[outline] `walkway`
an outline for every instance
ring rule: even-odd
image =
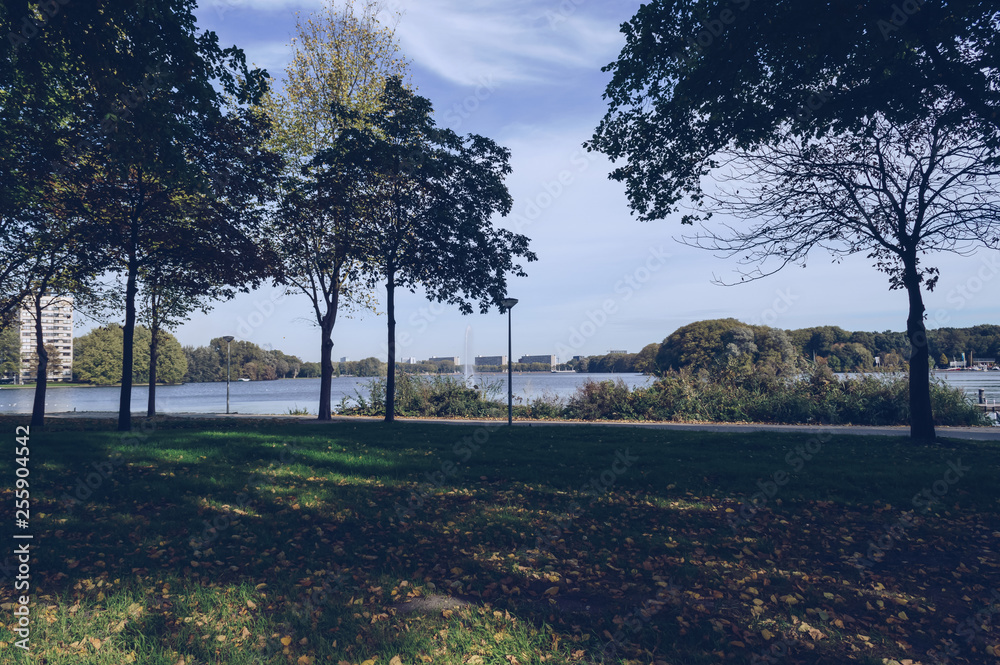
[[[842,435],[909,437],[909,427],[835,425],[831,426],[810,425],[742,424],[720,423],[673,423],[605,421],[515,421],[514,425],[520,427],[554,427],[595,426],[656,429],[682,431],[704,431],[722,433],[746,433],[769,432],[811,434],[826,432]],[[228,419],[255,419],[286,420],[292,422],[321,425],[315,416],[301,416],[245,414],[179,413],[159,414],[171,418]],[[944,438],[985,441],[1000,441],[1000,427],[937,427],[938,437]],[[398,423],[413,423],[470,426],[487,426],[506,425],[504,420],[416,418],[397,418]],[[52,418],[76,418],[117,419],[117,412],[66,412],[46,415]],[[381,422],[380,417],[334,416],[332,422]],[[144,412],[135,412],[134,417],[145,416]]]

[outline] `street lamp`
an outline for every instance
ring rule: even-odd
[[[508,425],[512,425],[512,344],[511,339],[512,335],[511,318],[511,309],[518,303],[518,299],[506,298],[501,301],[502,306],[507,310],[508,316]]]
[[[231,359],[230,350],[231,343],[235,338],[232,336],[225,336],[221,338],[227,342],[227,389],[226,412],[228,415],[230,412],[230,357]]]

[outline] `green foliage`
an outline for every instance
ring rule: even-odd
[[[506,414],[506,405],[497,401],[503,387],[503,381],[482,378],[480,384],[470,388],[462,379],[449,376],[422,377],[399,372],[396,381],[396,415],[419,417],[498,417]],[[347,406],[346,401],[341,405],[340,413],[348,415],[384,416],[385,412],[385,398],[387,382],[383,377],[369,382],[365,387],[366,396],[357,391],[355,398],[357,406]]]
[[[589,146],[608,155],[617,164],[610,177],[626,184],[630,206],[642,220],[661,219],[678,210],[682,198],[700,198],[704,174],[720,151],[730,147],[772,145],[790,136],[821,135],[833,128],[852,130],[864,122],[874,108],[886,113],[898,124],[928,117],[950,95],[962,101],[961,114],[978,119],[974,131],[996,143],[999,71],[991,64],[996,56],[995,7],[982,2],[914,3],[919,11],[902,14],[893,0],[872,2],[793,0],[770,2],[699,0],[661,0],[644,4],[621,28],[625,43],[616,61],[605,67],[612,74],[604,95],[609,107]],[[905,25],[899,25],[896,13],[902,15]]]
[[[666,338],[660,347],[656,357],[656,364],[661,372],[684,369],[694,371],[703,369],[741,374],[753,371],[760,371],[772,375],[790,375],[797,371],[799,359],[786,331],[765,326],[753,326],[731,319],[701,321],[683,326]]]
[[[0,329],[0,377],[16,375],[21,371],[20,330],[17,325],[11,325]]]
[[[111,385],[120,381],[122,374],[122,359],[123,329],[119,324],[111,324],[93,330],[74,340],[74,380],[101,385]],[[187,357],[178,341],[169,333],[160,331],[160,350],[157,365],[157,382],[166,384],[179,383],[184,380],[188,367]],[[132,380],[137,383],[146,383],[149,379],[149,346],[151,339],[151,332],[143,326],[137,326],[135,332],[134,358]]]
[[[220,337],[211,340],[209,346],[199,347],[184,347],[183,352],[187,359],[188,370],[184,380],[188,382],[204,382],[225,381],[227,369],[227,351],[229,355],[229,367],[231,379],[235,380],[242,377],[255,381],[291,378],[302,375],[303,362],[298,357],[287,355],[279,350],[267,350],[252,342],[241,340],[235,340],[229,345]]]
[[[670,372],[650,386],[631,390],[621,381],[588,382],[570,399],[565,410],[566,417],[588,420],[612,419],[617,420],[740,422],[761,422],[793,424],[903,425],[909,423],[908,379],[900,375],[867,375],[855,378],[835,378],[825,363],[818,363],[809,380],[783,381],[748,375],[734,382],[732,370],[729,374],[712,373]],[[977,426],[990,424],[984,415],[959,388],[954,388],[941,381],[931,383],[931,396],[936,425]]]

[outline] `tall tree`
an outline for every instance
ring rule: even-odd
[[[911,437],[931,441],[935,436],[929,385],[930,364],[922,288],[933,289],[939,271],[926,263],[928,255],[937,252],[964,253],[977,246],[1000,247],[1000,164],[992,163],[992,147],[981,139],[966,111],[957,103],[941,105],[928,119],[899,124],[876,112],[858,132],[843,131],[817,139],[791,138],[776,146],[750,152],[738,150],[720,165],[720,191],[705,197],[710,205],[748,223],[744,226],[729,225],[718,231],[707,231],[690,239],[693,244],[730,253],[752,267],[744,274],[751,279],[767,275],[791,263],[803,263],[811,250],[822,249],[840,257],[864,252],[889,279],[891,289],[905,289],[908,299],[907,336],[911,345],[909,384]],[[838,343],[831,350],[845,361],[852,346]]]
[[[456,305],[464,313],[472,313],[474,300],[483,314],[506,297],[508,272],[522,277],[525,273],[514,257],[537,260],[528,247],[528,237],[492,226],[493,213],[508,214],[512,201],[503,179],[510,173],[509,151],[487,138],[473,134],[463,137],[436,126],[430,101],[405,88],[398,76],[387,81],[380,105],[360,125],[345,129],[346,150],[321,152],[316,161],[327,164],[346,163],[351,170],[352,196],[365,222],[358,231],[364,259],[362,267],[371,282],[385,281],[386,297],[388,356],[385,421],[394,420],[395,354],[395,294],[398,287],[414,291],[421,286],[431,299]]]
[[[318,418],[323,421],[332,418],[333,332],[341,307],[369,306],[368,293],[357,280],[356,237],[359,220],[348,195],[353,183],[345,177],[343,161],[332,159],[323,165],[313,160],[319,151],[341,151],[344,126],[362,121],[364,114],[375,109],[388,76],[404,74],[407,65],[399,53],[392,28],[380,23],[380,4],[366,1],[359,9],[350,1],[338,9],[331,0],[325,3],[320,12],[298,21],[292,61],[287,67],[282,90],[266,96],[261,110],[275,123],[273,146],[284,155],[287,165],[283,204],[272,229],[283,262],[285,287],[308,297],[321,335],[321,375]]]
[[[660,219],[677,210],[679,201],[701,194],[701,173],[717,152],[732,144],[745,148],[781,140],[790,129],[801,136],[838,128],[857,130],[875,108],[892,121],[906,122],[927,117],[944,95],[959,100],[975,120],[970,126],[995,148],[1000,120],[1000,43],[995,37],[1000,8],[977,0],[922,2],[832,0],[821,4],[808,0],[652,0],[620,27],[626,42],[616,61],[603,68],[613,75],[604,95],[610,106],[588,147],[628,161],[612,170],[611,177],[626,184],[631,208],[644,221]]]
[[[716,0],[657,0],[645,5],[621,28],[627,42],[616,61],[604,69],[613,75],[604,95],[610,107],[587,147],[622,161],[609,177],[625,183],[631,209],[644,221],[661,219],[693,203],[681,221],[689,223],[712,216],[702,179],[732,151],[773,150],[793,139],[804,141],[823,136],[861,137],[870,129],[875,108],[882,121],[901,128],[936,116],[946,103],[962,118],[962,138],[972,138],[986,149],[985,159],[994,161],[1000,142],[998,43],[995,38],[998,10],[990,4],[971,0],[942,3],[852,2],[841,0],[819,4],[802,0],[781,0],[769,3]],[[914,244],[935,246],[911,227],[891,235],[874,253],[876,267],[889,273],[892,285],[906,288],[911,297],[908,330],[918,365],[911,365],[911,381],[922,383],[920,366],[926,364],[927,352],[919,287],[934,275],[911,256]],[[914,436],[933,436],[929,413],[914,412]],[[863,246],[872,236],[846,229],[839,239],[860,238]],[[914,384],[911,397],[923,401],[921,385]],[[747,236],[736,229],[730,239]],[[915,219],[907,209],[906,224]],[[766,224],[752,228],[770,231]]]
[[[186,239],[192,226],[221,246],[229,245],[235,237],[241,247],[251,246],[256,234],[278,161],[263,146],[268,124],[237,105],[256,101],[266,87],[266,73],[248,69],[242,52],[234,47],[223,51],[214,33],[199,33],[193,19],[194,1],[173,0],[150,6],[121,7],[106,16],[97,32],[105,40],[96,56],[85,51],[82,61],[86,80],[96,83],[84,91],[83,115],[113,120],[99,126],[75,155],[68,156],[69,168],[88,172],[88,185],[81,193],[81,207],[91,219],[100,220],[106,225],[105,239],[112,270],[121,277],[124,315],[123,360],[118,429],[131,429],[131,396],[134,335],[141,273],[156,261],[158,245]],[[242,267],[257,261],[247,254],[231,254],[228,261],[232,283],[242,283],[247,277]]]

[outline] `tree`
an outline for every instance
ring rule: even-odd
[[[690,240],[693,244],[739,256],[742,264],[753,265],[743,276],[756,280],[792,263],[804,263],[810,250],[823,249],[838,257],[864,252],[889,279],[890,289],[905,289],[909,303],[907,334],[911,349],[909,383],[912,439],[932,440],[935,436],[929,386],[929,356],[922,288],[933,289],[938,277],[937,269],[924,263],[926,255],[940,251],[963,253],[976,246],[996,247],[1000,233],[1000,203],[994,193],[1000,181],[1000,166],[991,161],[992,150],[957,103],[942,104],[929,118],[900,125],[877,112],[856,132],[842,132],[817,139],[788,138],[784,143],[751,152],[736,150],[727,159],[720,192],[705,197],[713,206],[749,223],[746,228],[728,225],[721,231],[706,231]]]
[[[287,166],[281,214],[275,217],[272,233],[276,237],[284,269],[283,283],[293,292],[303,293],[310,301],[321,338],[321,375],[318,420],[328,420],[332,418],[333,332],[340,308],[355,305],[369,306],[367,294],[357,281],[356,230],[360,221],[348,195],[353,182],[344,177],[344,164],[336,157],[324,164],[313,161],[317,154],[326,149],[328,157],[341,154],[345,123],[358,122],[376,107],[387,76],[403,74],[407,65],[399,55],[393,29],[379,23],[379,3],[367,1],[358,12],[351,0],[340,10],[329,0],[318,14],[297,22],[292,61],[286,69],[283,91],[265,96],[261,109],[275,124],[274,146],[286,157]]]
[[[61,373],[64,367],[61,359],[61,355],[56,347],[50,344],[45,344],[45,367],[44,371],[47,378],[53,378]],[[39,357],[38,353],[30,352],[25,359],[29,362],[28,373],[36,375],[36,381],[39,370]]]
[[[805,150],[822,150],[816,139],[831,135],[847,153],[853,140],[873,159],[885,146],[887,127],[909,135],[937,122],[935,140],[953,130],[959,132],[951,147],[971,146],[979,158],[993,163],[1000,140],[998,77],[995,9],[987,3],[966,1],[922,4],[913,16],[891,2],[854,3],[840,0],[819,5],[803,0],[786,0],[774,3],[739,2],[735,11],[716,0],[661,0],[643,6],[632,20],[622,26],[627,42],[617,61],[605,69],[614,73],[605,93],[610,108],[587,147],[627,161],[612,172],[612,178],[626,183],[631,208],[643,220],[661,219],[689,200],[698,212],[685,214],[682,222],[693,223],[712,199],[702,188],[702,177],[717,167],[727,154],[757,150],[786,159],[790,140]],[[852,204],[854,218],[846,229],[808,225],[809,231],[798,235],[790,226],[754,225],[783,263],[803,259],[809,248],[827,243],[848,247],[856,239],[855,251],[871,251],[877,268],[890,273],[890,287],[907,289],[909,301],[911,436],[930,439],[935,435],[929,406],[928,361],[921,284],[932,289],[937,273],[919,265],[918,249],[955,249],[965,240],[995,245],[987,218],[980,215],[966,236],[956,227],[939,226],[928,242],[922,226],[924,202],[905,198],[894,207],[888,200],[873,234],[864,226],[865,214]],[[967,222],[977,217],[978,202],[966,200]],[[887,224],[891,216],[901,224],[914,224],[897,234]],[[935,191],[941,183],[920,182],[923,195]],[[789,232],[790,246],[782,249],[780,232]],[[733,239],[750,240],[750,234],[734,230]],[[728,247],[753,249],[750,243],[734,242]],[[927,171],[936,170],[936,156],[932,153]],[[889,182],[882,188],[884,195],[899,183]],[[890,161],[884,177],[899,165]],[[987,163],[973,177],[987,175]],[[850,166],[864,166],[852,158]]]
[[[904,123],[927,117],[943,98],[956,99],[971,113],[973,130],[995,148],[1000,124],[1000,70],[995,65],[1000,45],[996,39],[997,9],[991,4],[973,0],[960,0],[944,3],[835,0],[818,4],[809,0],[656,0],[643,5],[631,20],[620,26],[626,42],[616,61],[603,68],[613,74],[604,94],[610,106],[588,147],[628,161],[612,170],[611,178],[626,183],[631,209],[645,221],[664,218],[686,197],[699,200],[702,173],[718,152],[734,144],[743,149],[782,140],[790,127],[802,136],[833,130],[855,131],[864,124],[871,109],[879,109],[890,121]]]
[[[113,323],[92,330],[74,341],[74,378],[79,381],[99,385],[112,385],[121,381],[124,331],[120,324]],[[136,327],[132,379],[136,383],[149,383],[154,375],[159,382],[168,384],[181,383],[187,372],[187,358],[178,341],[167,332],[161,330],[160,350],[155,374],[150,371],[150,349],[152,337],[150,329],[140,325]]]
[[[17,319],[13,316],[8,316],[5,323],[0,318],[0,377],[14,376],[16,380],[22,369],[20,329]]]
[[[131,428],[131,387],[140,271],[150,264],[158,242],[187,237],[184,232],[193,224],[223,248],[234,238],[253,237],[264,199],[268,199],[276,158],[261,147],[267,125],[247,112],[244,104],[257,99],[266,85],[266,72],[248,69],[240,49],[221,49],[214,33],[199,34],[195,26],[193,0],[163,0],[156,3],[73,3],[63,14],[73,19],[46,26],[46,40],[56,40],[69,74],[72,113],[65,123],[63,155],[52,162],[52,170],[66,181],[67,196],[75,200],[75,213],[100,226],[93,239],[103,241],[108,270],[122,278],[124,318],[122,385],[119,406],[119,431]],[[251,256],[231,255],[234,282],[241,283],[240,266],[255,264]]]
[[[347,163],[356,189],[352,194],[361,212],[361,267],[372,284],[384,280],[386,291],[388,357],[385,422],[394,420],[395,360],[395,294],[397,286],[414,291],[421,285],[430,299],[457,305],[464,314],[474,311],[470,300],[477,301],[482,314],[506,298],[506,274],[526,275],[514,257],[536,260],[525,236],[491,226],[493,213],[508,214],[512,201],[503,179],[510,173],[509,151],[487,138],[472,134],[462,138],[450,130],[436,128],[430,101],[406,89],[398,76],[388,79],[379,106],[358,125],[345,130],[346,152],[325,151],[317,156],[319,163]]]
[[[653,374],[657,371],[656,358],[660,347],[660,343],[651,343],[642,348],[634,360],[634,371],[646,374]]]

